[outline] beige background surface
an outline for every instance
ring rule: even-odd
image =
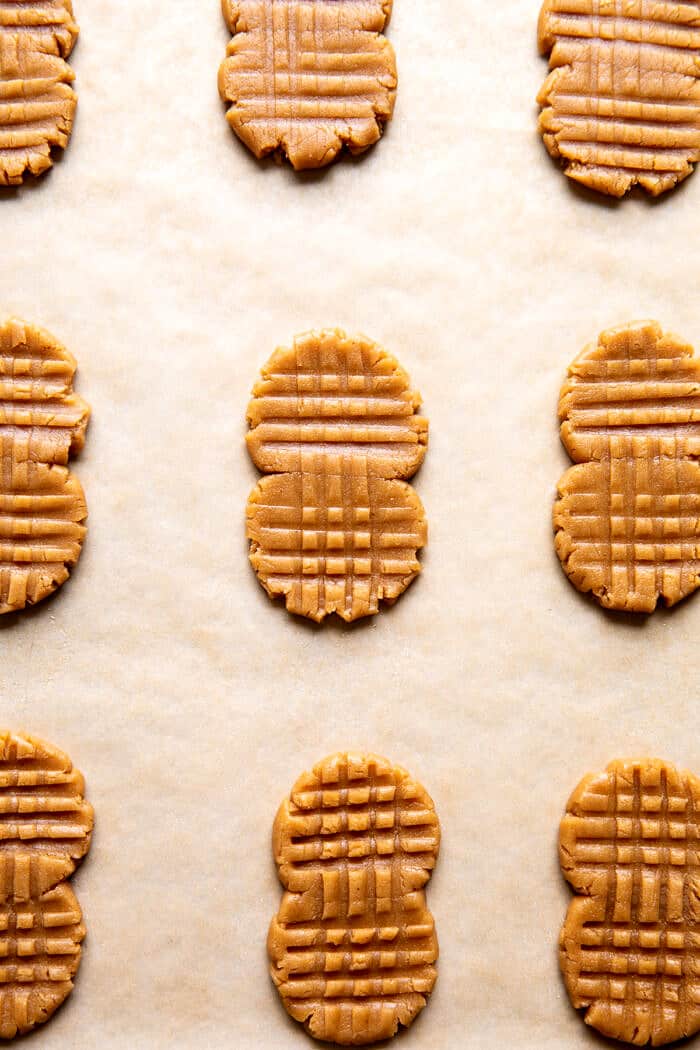
[[[216,2],[82,0],[75,6],[83,34],[72,59],[81,103],[74,138],[63,161],[37,186],[0,197],[0,309],[45,325],[78,356],[78,390],[94,407],[85,454],[75,463],[91,507],[88,540],[79,568],[57,598],[0,626],[2,723],[39,733],[67,750],[85,774],[98,822],[92,853],[74,881],[90,929],[80,976],[70,1004],[33,1040],[47,1050],[74,1048],[291,1050],[309,1045],[301,1028],[288,1021],[267,978],[264,939],[280,893],[268,845],[273,812],[299,772],[335,748],[372,747],[407,766],[433,794],[444,829],[442,857],[428,892],[441,940],[440,978],[430,1006],[398,1045],[423,1050],[557,1050],[602,1045],[571,1011],[558,975],[555,940],[570,895],[557,869],[557,820],[578,778],[617,756],[654,753],[700,771],[695,714],[699,600],[644,621],[617,619],[577,596],[561,572],[551,542],[550,509],[557,479],[567,464],[555,424],[558,389],[570,358],[602,328],[639,316],[655,317],[700,346],[699,255],[700,174],[656,205],[639,196],[615,206],[573,189],[549,160],[537,134],[534,98],[547,68],[535,51],[537,0],[409,2],[398,0],[388,33],[398,56],[400,85],[395,118],[383,141],[362,161],[344,161],[317,178],[256,163],[229,132],[215,86],[228,37]],[[422,393],[432,427],[430,452],[415,483],[431,522],[424,574],[392,611],[353,629],[295,622],[267,599],[249,569],[243,532],[244,501],[257,476],[243,449],[245,405],[259,365],[295,332],[330,323],[365,332],[397,355]]]

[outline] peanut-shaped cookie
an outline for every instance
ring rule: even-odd
[[[246,533],[251,542],[250,560],[269,596],[284,596],[288,611],[320,621],[333,612],[347,621],[377,613],[380,601],[395,602],[420,571],[417,553],[426,542],[427,530],[423,508],[415,492],[403,479],[411,477],[423,461],[427,445],[427,420],[418,414],[420,399],[404,371],[390,354],[364,337],[351,337],[339,330],[326,330],[298,336],[292,347],[278,349],[263,369],[248,408],[248,449],[260,470],[276,472],[262,479],[248,500]]]
[[[285,893],[278,913],[271,925],[268,940],[271,974],[287,1011],[318,1039],[343,1045],[363,1045],[394,1036],[400,1024],[408,1026],[424,1006],[435,982],[438,948],[433,919],[426,905],[424,889],[438,857],[440,826],[430,796],[405,770],[374,754],[344,753],[332,755],[301,776],[281,805],[273,829],[273,851]]]
[[[575,464],[562,477],[554,513],[556,551],[572,583],[581,591],[590,592],[607,609],[652,612],[660,599],[671,606],[695,590],[700,580],[700,467],[696,461],[700,450],[700,364],[691,347],[675,336],[663,332],[656,322],[639,322],[606,331],[573,361],[559,403],[562,441]]]
[[[577,895],[570,905],[560,940],[560,963],[573,1006],[585,1009],[585,1021],[607,1036],[637,1045],[662,1045],[693,1034],[700,1029],[700,966],[697,958],[700,941],[700,779],[663,761],[644,759],[612,762],[604,773],[586,776],[571,796],[560,828],[560,861],[563,874]]]
[[[0,326],[0,613],[13,612],[43,599],[64,582],[80,554],[86,530],[87,509],[81,484],[66,468],[70,456],[82,450],[91,409],[72,389],[76,364],[72,355],[45,331],[14,319]]]
[[[0,1038],[11,1038],[47,1020],[71,992],[85,934],[79,904],[67,880],[89,848],[93,824],[93,808],[83,799],[84,779],[63,752],[26,734],[0,733],[0,944]]]

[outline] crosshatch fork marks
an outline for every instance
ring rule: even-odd
[[[19,185],[27,172],[37,176],[52,165],[52,147],[66,148],[70,135],[78,99],[71,86],[75,76],[66,61],[71,52],[78,34],[70,0],[0,0],[0,185]]]
[[[541,51],[549,56],[551,71],[539,95],[541,132],[550,155],[563,160],[567,176],[601,192],[622,197],[636,182],[655,196],[669,189],[689,175],[700,155],[700,13],[697,4],[656,0],[545,0],[540,16],[539,41]]]
[[[426,527],[422,507],[413,489],[402,481],[381,479],[366,469],[365,457],[317,457],[313,463],[305,456],[302,472],[273,475],[263,478],[251,496],[248,506],[248,535],[251,542],[251,563],[270,596],[284,595],[288,611],[320,620],[334,611],[347,620],[377,612],[380,600],[395,601],[421,569],[416,554],[426,541]]]
[[[586,1009],[586,1021],[605,1035],[639,1045],[661,1045],[695,1033],[700,1029],[700,879],[696,851],[688,848],[688,841],[697,841],[700,781],[689,773],[680,773],[669,763],[650,760],[612,762],[605,773],[586,776],[570,798],[560,832],[560,859],[563,873],[578,896],[571,903],[560,939],[560,962],[573,1006]],[[599,839],[602,826],[606,831],[604,842]]]
[[[85,936],[80,907],[73,892],[66,882],[36,899],[22,903],[6,902],[0,906],[0,1036],[10,1038],[18,1032],[26,1031],[50,1017],[70,993],[80,961],[81,943]]]
[[[74,358],[45,331],[14,319],[0,325],[0,613],[11,612],[41,600],[64,582],[80,554],[86,529],[87,508],[81,484],[65,467],[71,455],[83,449],[90,408],[71,388],[76,367]]]
[[[428,437],[428,421],[418,414],[420,399],[405,372],[390,354],[363,336],[349,337],[337,329],[299,335],[291,348],[279,348],[263,369],[248,408],[248,449],[257,467],[272,473],[261,481],[248,499],[247,528],[252,566],[270,597],[283,596],[289,611],[319,621],[334,612],[347,621],[378,612],[381,601],[394,602],[421,570],[417,554],[426,542],[427,530],[423,508],[414,490],[401,479],[411,477],[424,459]]]
[[[344,753],[331,756],[300,777],[278,811],[273,833],[274,855],[285,891],[279,912],[271,925],[268,942],[272,976],[288,1012],[320,1040],[356,1046],[393,1036],[400,1024],[408,1025],[425,1004],[435,982],[438,949],[433,920],[426,906],[424,888],[435,864],[439,847],[439,825],[430,796],[406,771],[375,755]]]
[[[74,19],[71,0],[0,0],[0,33],[8,34],[16,34],[22,39],[33,42],[38,42],[44,51],[58,54],[64,58],[69,56],[77,39],[78,27]]]
[[[368,457],[373,470],[385,477],[410,478],[422,463],[427,447],[428,421],[418,413],[421,397],[412,389],[407,373],[391,355],[364,336],[349,337],[335,329],[296,337],[292,347],[279,348],[264,367],[248,407],[248,449],[255,464],[262,472],[282,472],[300,469],[302,453],[329,450],[356,452]]]
[[[675,336],[664,333],[655,322],[639,322],[601,333],[597,345],[588,346],[573,363],[560,397],[561,439],[575,464],[559,482],[559,498],[554,507],[555,545],[567,575],[579,590],[591,592],[605,607],[651,613],[660,599],[671,606],[696,589],[700,580],[700,445],[700,365],[689,346]]]
[[[48,1019],[70,993],[80,960],[80,945],[85,935],[80,906],[66,880],[89,849],[93,824],[93,810],[83,797],[84,781],[67,756],[55,748],[26,734],[0,733],[0,1038],[11,1038]]]
[[[344,145],[353,153],[360,153],[377,141],[393,111],[396,86],[396,70],[393,49],[382,33],[391,10],[390,0],[223,0],[224,15],[233,36],[219,74],[219,89],[222,99],[229,104],[228,121],[239,138],[259,157],[274,152],[285,154],[296,169],[320,167],[331,162]]]

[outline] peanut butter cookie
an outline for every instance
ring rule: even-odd
[[[230,31],[234,34],[219,73],[219,89],[222,99],[229,104],[228,121],[237,135],[258,158],[271,153],[285,154],[296,169],[319,168],[332,161],[344,145],[352,153],[361,153],[377,141],[393,111],[397,79],[393,48],[382,34],[391,11],[391,0],[223,0],[223,12]]]
[[[408,1027],[423,1007],[435,983],[438,948],[433,919],[426,905],[424,889],[436,862],[441,832],[433,804],[426,791],[403,769],[373,754],[334,754],[300,777],[278,811],[273,833],[273,850],[284,892],[281,907],[270,928],[268,942],[272,976],[287,1011],[318,1039],[343,1045],[363,1045],[394,1036],[400,1024]]]
[[[334,612],[347,621],[378,612],[380,601],[394,602],[421,570],[417,554],[426,542],[427,528],[422,506],[414,490],[401,479],[410,477],[422,463],[427,445],[427,419],[417,414],[420,401],[405,372],[388,353],[364,337],[349,337],[341,330],[326,330],[297,337],[292,348],[278,349],[264,368],[248,408],[248,449],[260,470],[280,472],[263,478],[251,495],[247,510],[247,534],[251,544],[250,560],[267,594],[284,596],[289,611],[319,621]]]
[[[52,165],[51,149],[55,147],[65,148],[71,133],[77,98],[71,86],[75,76],[66,60],[73,49],[78,33],[70,0],[7,0],[0,4],[0,185],[18,185],[27,173],[39,175]]]
[[[66,580],[82,549],[87,511],[82,486],[66,468],[69,457],[83,449],[90,408],[72,389],[76,364],[72,356],[45,331],[14,319],[0,325],[0,613],[15,611],[41,600]]]
[[[700,1029],[700,973],[697,962],[700,923],[700,780],[656,759],[611,762],[605,773],[586,776],[571,796],[560,830],[560,860],[563,873],[577,895],[570,905],[560,940],[560,962],[568,992],[574,1007],[586,1009],[585,1020],[604,1035],[637,1045],[662,1045],[693,1034]]]
[[[550,155],[563,161],[567,176],[598,191],[621,198],[636,183],[655,196],[673,187],[689,175],[700,156],[700,23],[697,4],[666,0],[544,0],[539,23],[539,46],[549,57],[551,71],[539,95],[541,132]]]
[[[559,402],[562,441],[575,464],[561,479],[554,514],[557,553],[572,583],[581,591],[589,591],[607,608],[651,613],[660,599],[671,606],[695,590],[700,582],[700,430],[700,365],[690,346],[652,322],[637,322],[603,332],[597,343],[586,348],[573,362]]]
[[[0,899],[0,1037],[7,1039],[26,1032],[48,1019],[72,991],[85,933],[79,903],[66,881],[89,848],[93,824],[93,808],[83,799],[84,782],[80,773],[73,769],[70,759],[57,749],[25,734],[0,733]]]

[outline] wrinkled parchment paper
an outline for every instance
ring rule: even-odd
[[[94,407],[84,453],[74,464],[90,508],[88,540],[77,570],[55,599],[0,625],[2,724],[40,734],[68,751],[84,774],[97,819],[93,850],[73,881],[89,932],[75,993],[53,1021],[32,1039],[45,1050],[302,1049],[310,1044],[300,1026],[288,1021],[267,976],[264,936],[280,895],[268,839],[275,808],[298,774],[328,752],[350,746],[374,749],[409,767],[433,795],[443,827],[443,853],[427,891],[441,943],[438,984],[429,1007],[397,1045],[425,1050],[573,1050],[602,1044],[571,1010],[558,974],[555,944],[570,894],[557,869],[556,824],[578,778],[617,756],[654,754],[700,771],[695,715],[700,598],[643,621],[610,616],[572,590],[553,552],[550,517],[556,482],[568,463],[556,430],[557,393],[570,359],[603,327],[650,315],[700,346],[697,280],[700,174],[654,205],[640,196],[615,205],[573,188],[548,158],[536,130],[535,96],[547,68],[536,52],[537,0],[397,2],[388,33],[396,49],[400,81],[395,120],[368,156],[306,177],[254,160],[229,132],[215,82],[228,38],[217,2],[75,0],[82,35],[72,58],[80,100],[74,136],[64,159],[39,184],[0,197],[0,310],[47,326],[79,359],[77,389]],[[246,401],[257,371],[275,347],[308,328],[325,324],[363,331],[396,354],[421,392],[431,424],[430,453],[414,482],[431,523],[423,575],[393,609],[355,628],[298,623],[269,601],[248,567],[243,525],[245,500],[257,477],[243,446]]]

